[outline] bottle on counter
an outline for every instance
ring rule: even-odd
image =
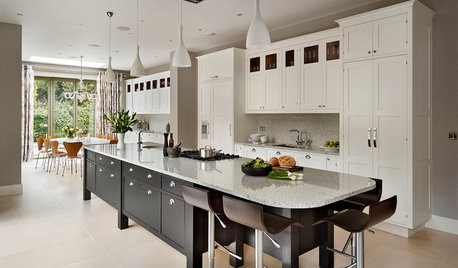
[[[169,133],[164,133],[164,139],[163,154],[164,156],[168,156],[167,150],[168,144],[168,137]]]
[[[173,148],[174,146],[174,144],[173,133],[170,133],[169,146],[169,148]]]

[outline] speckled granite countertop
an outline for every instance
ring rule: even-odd
[[[255,144],[248,142],[235,142],[235,144],[241,144],[241,145],[257,147],[268,148],[276,149],[293,151],[300,152],[308,152],[312,153],[328,155],[339,156],[339,151],[327,151],[317,146],[313,146],[309,147],[302,146],[292,147],[278,146],[279,143],[271,143],[269,142],[261,144]],[[296,145],[292,145],[290,146],[294,146]]]
[[[207,162],[183,158],[173,158],[163,157],[162,148],[146,149],[139,151],[136,144],[126,144],[124,150],[117,150],[115,145],[102,145],[84,146],[85,149],[111,157],[189,182],[210,188],[245,199],[265,205],[275,207],[304,209],[324,206],[349,197],[375,188],[375,182],[369,178],[353,175],[307,168],[303,170],[303,180],[294,181],[278,180],[273,180],[266,177],[254,177],[245,175],[241,170],[241,164],[249,159],[243,158]]]

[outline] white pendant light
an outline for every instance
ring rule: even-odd
[[[183,31],[182,22],[182,4],[183,4],[182,0],[181,0],[180,17],[180,24],[178,27],[179,39],[178,43],[177,48],[174,55],[172,65],[174,67],[190,67],[191,65],[191,60],[188,52],[184,44],[182,32]]]
[[[255,0],[255,10],[253,19],[249,28],[246,40],[246,49],[259,49],[266,48],[271,46],[271,41],[269,32],[265,24],[262,19],[260,12],[259,4],[259,0]]]
[[[107,16],[109,17],[109,51],[108,64],[107,69],[104,76],[103,81],[109,83],[114,83],[115,81],[115,75],[112,68],[111,63],[112,58],[111,57],[111,17],[112,17],[114,13],[112,12],[107,12]]]
[[[140,59],[139,52],[139,45],[138,40],[139,34],[138,13],[138,0],[137,1],[137,45],[136,56],[134,60],[133,64],[130,71],[130,75],[135,77],[144,76],[145,74],[145,69]]]

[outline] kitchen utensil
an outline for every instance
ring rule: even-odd
[[[164,156],[168,156],[167,148],[168,146],[168,137],[169,133],[164,133],[164,141],[163,150],[163,154]]]
[[[171,147],[167,148],[166,149],[168,156],[169,157],[175,158],[179,157],[181,152],[181,148],[176,147],[170,148]]]
[[[200,155],[202,158],[211,158],[216,156],[222,150],[217,150],[213,148],[212,147],[207,145],[203,148],[201,148],[199,149]]]

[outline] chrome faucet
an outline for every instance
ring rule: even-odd
[[[143,133],[143,130],[140,130],[138,134],[138,140],[137,144],[140,145],[142,144],[141,134]]]
[[[300,131],[295,129],[291,129],[293,130],[290,130],[290,132],[296,132],[297,134],[296,144],[299,145],[301,145],[305,142],[302,139],[301,135],[302,137],[302,135]]]
[[[309,137],[309,133],[307,131],[303,131],[302,133],[301,131],[301,139],[303,143],[305,143],[306,146],[310,146],[311,142],[311,139]],[[303,134],[305,134],[305,139],[303,139]]]

